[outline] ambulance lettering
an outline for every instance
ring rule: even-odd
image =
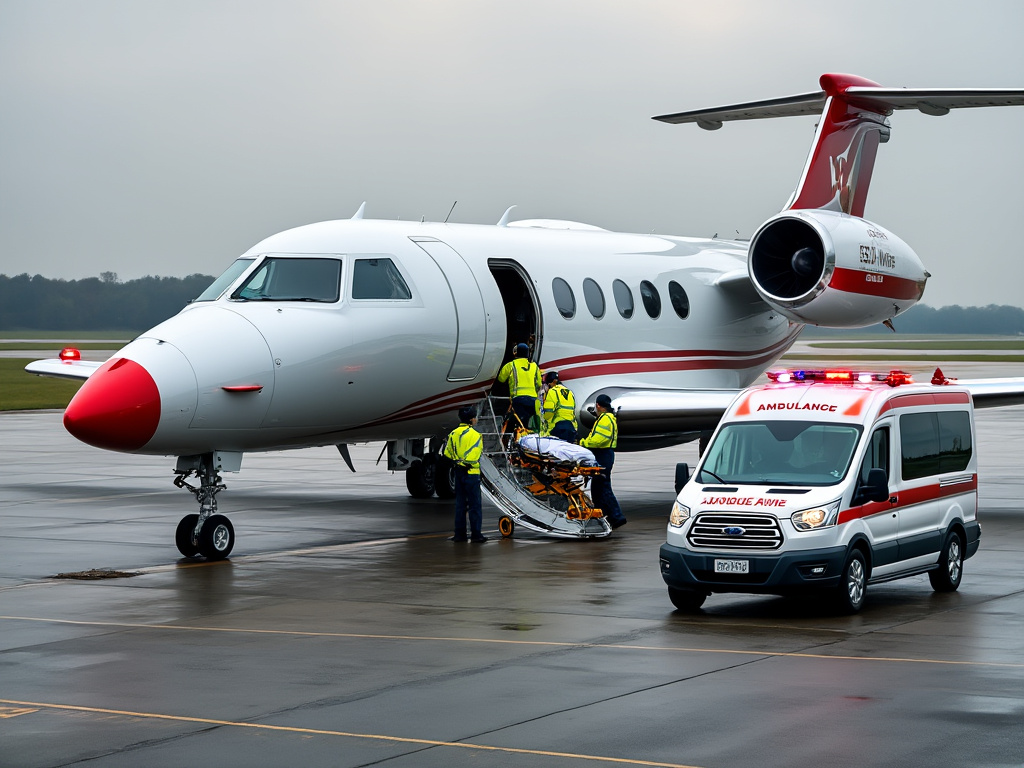
[[[786,403],[765,403],[758,406],[757,411],[790,410],[805,410],[810,411],[833,412],[837,411],[837,406],[823,403]]]
[[[720,506],[725,506],[738,507],[742,506],[761,507],[786,507],[787,499],[775,498],[735,497],[727,496],[708,496],[702,498],[701,505],[705,507]]]

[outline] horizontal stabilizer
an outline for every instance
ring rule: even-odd
[[[81,380],[88,379],[95,370],[102,366],[103,362],[84,361],[80,360],[66,361],[54,358],[34,361],[25,366],[25,372],[47,377]]]
[[[1024,89],[900,89],[850,85],[835,94],[852,103],[880,114],[889,115],[896,110],[915,109],[927,115],[945,115],[952,109],[1005,106],[1024,106]],[[828,95],[825,90],[816,92],[657,116],[652,119],[672,124],[693,123],[707,130],[717,130],[725,122],[733,121],[822,114]]]

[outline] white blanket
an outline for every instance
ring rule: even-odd
[[[547,437],[536,434],[528,434],[519,439],[518,444],[525,450],[558,461],[563,461],[586,466],[598,466],[595,455],[588,449],[553,437]]]

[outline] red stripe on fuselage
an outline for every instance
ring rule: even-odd
[[[903,300],[920,300],[924,291],[924,283],[893,275],[836,267],[829,282],[829,287],[840,291],[885,298]]]

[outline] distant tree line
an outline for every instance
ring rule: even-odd
[[[962,334],[985,335],[1024,335],[1024,309],[1014,306],[993,304],[982,307],[964,307],[957,305],[935,308],[924,305],[916,305],[891,321],[899,334]],[[868,333],[893,336],[891,330],[880,324],[856,331],[829,329],[808,329],[812,335],[861,335]]]
[[[23,274],[11,277],[0,274],[0,330],[117,330],[140,331],[147,329],[175,314],[210,285],[214,278],[208,275],[194,274],[183,278],[151,276],[121,282],[115,272],[103,272],[101,276],[77,280],[61,280]]]
[[[208,287],[214,278],[208,275],[195,274],[182,278],[150,276],[122,282],[114,272],[103,272],[100,276],[78,280],[61,280],[23,274],[12,277],[0,274],[0,330],[145,330],[175,314]],[[949,306],[940,308],[918,305],[893,320],[897,332],[911,334],[1024,335],[1024,308],[1004,305],[973,307]],[[812,335],[834,335],[874,333],[892,334],[887,328],[878,325],[854,331],[837,331],[829,329],[808,329]]]

